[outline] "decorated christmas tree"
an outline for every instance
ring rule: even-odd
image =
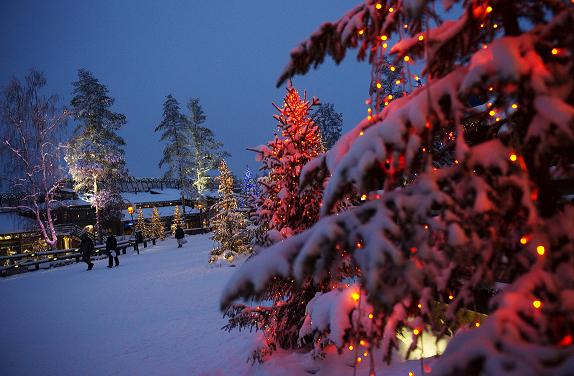
[[[172,235],[175,235],[175,232],[178,226],[182,227],[183,228],[184,227],[184,223],[183,218],[181,214],[179,206],[176,206],[174,210],[171,227]]]
[[[252,170],[248,167],[246,167],[244,174],[243,180],[241,186],[241,197],[240,206],[245,208],[250,206],[250,203],[254,201],[259,196],[261,192],[261,188],[256,178],[253,174]]]
[[[304,192],[300,192],[299,180],[301,168],[309,161],[317,156],[322,148],[320,143],[319,130],[311,118],[310,111],[319,101],[314,98],[309,102],[305,95],[302,99],[296,89],[289,85],[282,107],[276,107],[279,113],[273,116],[279,122],[276,136],[266,145],[258,148],[258,158],[262,163],[262,169],[268,174],[260,180],[263,190],[256,202],[256,209],[252,218],[259,227],[261,236],[258,245],[275,243],[288,238],[308,228],[317,220],[320,206],[320,189],[311,187]],[[265,290],[255,298],[257,306],[238,304],[229,306],[225,313],[229,318],[228,329],[249,327],[261,331],[265,339],[252,355],[252,361],[262,361],[278,348],[291,349],[306,347],[308,343],[299,339],[299,329],[305,320],[305,306],[314,296],[319,287],[309,282],[299,289],[292,278],[274,278]],[[261,250],[259,256],[269,257],[268,250]]]
[[[153,207],[151,222],[150,227],[150,231],[151,237],[155,238],[156,239],[164,239],[165,235],[164,227],[164,223],[161,220],[157,207]]]
[[[247,222],[244,214],[238,210],[237,200],[234,195],[233,189],[234,181],[232,174],[224,160],[222,160],[219,167],[220,176],[217,179],[219,183],[218,194],[219,192],[219,200],[212,208],[216,213],[211,220],[213,231],[212,239],[217,243],[217,247],[211,251],[209,262],[211,263],[223,258],[232,263],[235,256],[239,254],[248,254],[251,250],[246,230]]]
[[[151,234],[150,227],[148,223],[145,220],[142,207],[138,209],[138,210],[136,222],[136,226],[135,227],[137,232],[140,232],[144,239],[150,238]]]
[[[302,182],[325,182],[320,220],[308,230],[265,249],[245,263],[225,288],[221,306],[228,310],[237,298],[269,298],[280,280],[294,280],[293,294],[303,294],[310,282],[332,285],[307,304],[304,322],[296,332],[301,338],[312,338],[315,355],[332,346],[351,354],[357,367],[364,367],[374,376],[373,350],[379,349],[388,361],[402,340],[395,333],[405,333],[410,340],[409,351],[421,347],[423,335],[451,339],[447,349],[432,365],[433,375],[574,374],[574,205],[560,196],[555,178],[574,174],[574,32],[574,8],[570,1],[364,1],[335,23],[326,23],[294,51],[280,83],[323,62],[329,54],[339,63],[350,48],[359,48],[358,57],[378,65],[380,50],[390,51],[393,61],[405,63],[407,74],[419,58],[424,63],[425,85],[405,73],[405,95],[364,119],[328,152],[304,166]],[[491,127],[488,132],[468,143],[468,116],[478,116]],[[438,149],[432,143],[450,135],[452,162],[435,164]],[[359,191],[361,204],[342,212],[333,212],[341,199]],[[445,14],[455,4],[460,5],[456,19],[443,22],[437,9]],[[489,316],[482,321],[468,320],[469,314],[480,310]],[[487,105],[475,107],[472,98],[487,98]],[[266,315],[267,309],[253,310],[253,315]]]

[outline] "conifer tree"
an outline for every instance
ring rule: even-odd
[[[143,210],[142,208],[138,208],[138,212],[136,222],[136,231],[141,233],[144,239],[150,238],[151,236],[150,226],[149,225],[146,221],[144,217]]]
[[[172,231],[172,235],[175,235],[175,232],[178,226],[184,228],[184,220],[181,214],[181,212],[179,206],[176,206],[174,210],[171,227],[170,227]]]
[[[162,159],[159,163],[159,167],[167,166],[167,170],[164,174],[164,179],[174,179],[178,181],[181,194],[181,201],[185,216],[185,195],[189,195],[190,181],[187,172],[192,164],[192,154],[189,141],[189,133],[186,124],[185,118],[181,113],[177,100],[171,94],[167,96],[163,106],[163,116],[161,122],[155,129],[156,132],[161,131],[161,141],[166,141]]]
[[[88,70],[80,69],[78,73],[78,80],[73,83],[73,97],[71,101],[71,110],[77,124],[72,137],[68,144],[65,158],[70,170],[74,183],[75,190],[91,194],[91,201],[96,210],[96,234],[101,237],[102,220],[119,220],[123,203],[120,193],[119,182],[126,174],[123,146],[125,142],[117,133],[126,122],[125,115],[110,111],[115,100],[109,96],[107,87],[99,82]]]
[[[295,279],[302,292],[309,281],[329,281],[332,289],[319,294],[308,304],[301,337],[311,336],[317,352],[329,345],[350,353],[357,367],[364,365],[363,350],[371,355],[379,348],[388,361],[399,343],[396,332],[410,333],[412,350],[422,345],[421,335],[431,332],[438,338],[454,333],[446,350],[432,365],[433,375],[571,374],[574,369],[573,337],[574,333],[574,204],[560,197],[554,180],[558,171],[570,177],[574,167],[574,80],[572,60],[574,53],[574,7],[567,1],[390,1],[366,0],[335,23],[325,24],[294,52],[280,82],[323,62],[329,54],[339,63],[350,48],[358,48],[358,58],[374,63],[383,46],[383,37],[401,39],[392,48],[394,59],[411,64],[417,59],[424,59],[427,85],[415,87],[403,97],[358,124],[335,148],[305,166],[302,180],[306,183],[329,178],[324,189],[320,220],[312,228],[264,250],[244,264],[225,289],[221,305],[227,309],[235,299],[265,296],[276,284],[277,279]],[[452,133],[454,164],[434,165],[435,149],[432,144],[437,134]],[[490,132],[468,145],[463,118],[477,113],[491,125]],[[356,190],[364,201],[340,214],[332,211],[339,201]],[[448,11],[455,4],[461,7],[456,19],[443,22],[437,10]],[[484,321],[464,322],[469,310],[481,310],[489,315]],[[480,110],[469,104],[472,96],[488,97],[489,104]],[[351,278],[332,280],[344,266],[354,272]],[[499,286],[505,286],[494,298],[484,292]],[[369,374],[376,374],[371,360]]]
[[[191,161],[187,170],[193,181],[193,185],[199,196],[203,196],[206,190],[210,185],[210,179],[209,172],[217,168],[222,159],[229,156],[229,154],[221,150],[222,143],[216,140],[212,131],[203,125],[206,121],[206,117],[198,98],[191,98],[187,105],[189,111],[189,115],[186,120],[189,133],[189,138],[191,153]]]
[[[164,223],[161,220],[157,207],[153,207],[153,209],[151,221],[151,228],[150,232],[153,238],[160,239],[164,239],[165,235],[164,227]]]
[[[232,174],[224,160],[222,160],[219,167],[220,174],[217,178],[219,185],[218,191],[219,195],[219,201],[211,208],[216,212],[211,221],[213,232],[212,239],[217,243],[217,247],[211,251],[209,262],[211,263],[223,258],[231,262],[236,255],[249,253],[251,250],[246,234],[246,230],[247,222],[244,214],[238,211],[237,201],[233,192],[234,180]]]
[[[256,208],[252,218],[259,227],[259,231],[263,236],[257,241],[259,246],[277,242],[290,237],[310,227],[318,218],[318,214],[321,203],[319,187],[311,187],[304,192],[300,192],[299,178],[302,167],[322,151],[319,129],[313,122],[310,112],[319,101],[315,98],[308,102],[306,93],[302,99],[295,88],[289,85],[282,107],[275,106],[279,113],[273,116],[278,122],[278,127],[275,137],[265,146],[260,147],[258,158],[263,164],[262,169],[268,174],[261,180],[262,192],[256,203]],[[276,348],[293,349],[307,346],[308,339],[299,340],[299,330],[305,318],[305,306],[314,296],[319,286],[307,282],[299,291],[292,278],[276,278],[263,293],[256,298],[258,306],[238,304],[229,307],[225,314],[230,318],[226,329],[249,327],[264,332],[265,342],[252,353],[252,361],[264,361]],[[268,250],[263,250],[258,254],[265,255]]]
[[[324,150],[329,150],[336,142],[340,138],[343,124],[343,117],[341,113],[337,113],[334,108],[334,105],[330,103],[321,103],[313,113],[312,117],[314,121],[319,128],[321,136],[321,142]]]
[[[254,176],[252,170],[248,167],[246,167],[243,178],[241,186],[241,196],[240,207],[249,207],[251,203],[259,197],[261,190],[260,186],[257,180],[256,176]]]

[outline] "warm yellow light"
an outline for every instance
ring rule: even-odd
[[[388,101],[385,101],[384,104],[386,107],[388,105]]]
[[[388,47],[387,43],[383,43],[382,47],[383,45],[383,48],[387,49],[386,48]]]
[[[509,156],[510,161],[515,162],[517,159],[517,155],[513,153]]]
[[[536,249],[538,254],[541,256],[544,255],[545,251],[545,247],[542,245],[538,245]]]
[[[423,35],[419,35],[418,39],[419,41],[423,41],[424,40],[424,36]]]
[[[389,8],[388,12],[389,10],[389,13],[392,13],[394,10],[394,8],[390,7],[392,8]]]
[[[359,135],[362,136],[364,135],[364,131],[360,131]],[[370,119],[369,118],[369,120],[370,120]]]
[[[552,55],[557,55],[559,52],[560,51],[556,48],[553,48],[551,51]]]
[[[510,106],[514,109],[517,109],[518,107],[519,106],[515,103]]]
[[[454,297],[451,293],[448,297],[449,300],[453,300],[454,298]]]
[[[413,334],[416,336],[420,334],[420,330],[416,328],[413,330]]]
[[[541,301],[539,300],[534,300],[532,304],[534,308],[539,309],[542,305]]]
[[[496,24],[494,24],[493,27],[495,29],[499,26]]]
[[[377,10],[380,10],[382,8],[382,4],[378,3],[375,5],[375,6]]]
[[[478,327],[476,328],[480,327],[481,323],[480,325],[480,322],[475,322],[475,327]]]
[[[498,117],[494,120],[497,122],[498,122],[502,119],[499,117]]]
[[[483,28],[484,28],[484,24],[480,24],[480,27]]]
[[[385,35],[383,35],[379,38],[383,41],[385,41],[389,38]]]
[[[523,245],[526,245],[528,241],[529,240],[525,237],[521,237],[520,239],[520,243]]]
[[[495,89],[493,87],[489,87],[488,89],[489,91],[493,91]]]
[[[407,55],[408,56],[404,56],[404,61],[406,62],[410,61],[410,57]]]
[[[354,346],[353,345],[349,345],[348,348],[351,352],[354,348]]]
[[[408,24],[404,24],[403,26],[405,30],[406,29],[408,28]]]
[[[396,69],[393,65],[392,67],[391,65],[390,70],[394,72]]]
[[[422,304],[420,303],[416,306],[420,309],[422,309]]]
[[[367,195],[366,194],[362,194],[361,196],[361,200],[363,201],[367,199]]]
[[[359,344],[362,346],[365,346],[366,342],[364,340],[360,340]]]
[[[352,296],[352,298],[356,303],[359,300],[360,296],[360,294],[356,292],[353,292],[351,296]]]
[[[414,372],[410,371],[408,374],[408,376],[415,376]]]
[[[382,84],[379,82],[377,82],[376,85],[377,89],[381,89],[382,88]]]
[[[369,121],[372,120],[372,116],[370,115],[369,114],[367,118]],[[362,137],[362,134],[361,135]]]
[[[367,357],[368,355],[368,351],[365,351],[363,354],[364,357]]]
[[[358,32],[359,35],[363,35],[364,33],[364,29],[360,29]]]
[[[357,363],[361,363],[362,362],[362,358],[360,357],[357,358]]]
[[[490,6],[489,5],[486,9],[487,14],[488,13],[492,12],[493,8]]]
[[[390,94],[386,97],[390,100],[394,99],[392,98],[394,97]]]
[[[372,320],[374,316],[371,312],[368,316],[368,318]]]
[[[489,115],[491,116],[495,116],[496,112],[494,110],[490,110],[492,111],[489,111]]]
[[[396,80],[395,82],[398,86],[401,82],[401,80]]]

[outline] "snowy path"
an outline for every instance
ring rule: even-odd
[[[210,267],[207,262],[212,243],[208,234],[188,237],[188,243],[181,249],[176,248],[174,239],[169,239],[143,251],[139,255],[129,254],[120,258],[120,268],[106,269],[107,260],[97,261],[93,271],[87,272],[83,263],[18,275],[0,280],[0,295],[2,302],[0,313],[0,375],[226,375],[294,375],[307,374],[304,369],[318,369],[317,364],[302,354],[279,354],[264,365],[252,367],[246,361],[254,340],[254,333],[234,331],[230,333],[219,330],[225,323],[218,309],[221,290],[235,269],[227,267]],[[320,375],[352,375],[352,368],[342,365],[353,361],[333,354],[335,362],[322,363]],[[407,374],[407,364],[400,364],[389,369],[384,375]],[[358,375],[369,374],[365,368]]]

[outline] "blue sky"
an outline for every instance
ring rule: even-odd
[[[136,176],[157,176],[161,173],[158,166],[163,147],[159,142],[159,134],[153,132],[161,117],[162,104],[167,94],[175,95],[184,109],[188,98],[199,97],[207,115],[207,124],[232,155],[228,162],[235,173],[242,176],[246,165],[258,169],[253,153],[244,149],[267,142],[273,135],[275,127],[273,102],[279,103],[286,90],[275,88],[275,82],[287,63],[291,49],[306,38],[324,22],[337,19],[359,2],[338,0],[244,1],[151,0],[127,1],[12,0],[0,2],[0,84],[3,88],[12,76],[22,77],[31,67],[43,71],[48,79],[48,92],[57,94],[67,103],[71,96],[71,82],[76,80],[78,68],[86,68],[108,87],[111,95],[116,99],[114,110],[126,114],[128,122],[120,134],[126,139],[126,159],[130,173]],[[333,104],[342,113],[347,131],[365,115],[364,100],[368,95],[370,69],[367,64],[355,62],[355,55],[351,53],[340,67],[329,61],[303,77],[294,78],[294,86]]]

